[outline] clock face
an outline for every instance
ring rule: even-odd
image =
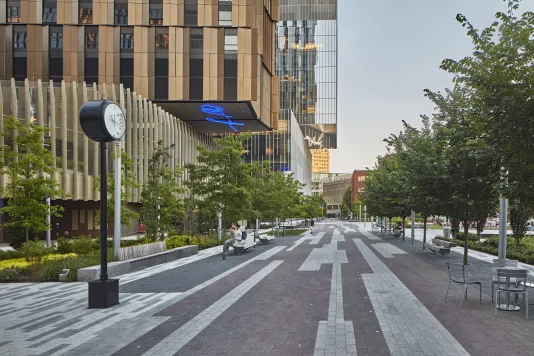
[[[125,118],[123,113],[119,106],[113,103],[106,105],[104,112],[104,124],[106,129],[111,137],[115,140],[119,140],[124,134],[126,126]]]

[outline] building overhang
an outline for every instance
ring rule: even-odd
[[[243,132],[258,132],[273,131],[265,123],[260,120],[253,107],[251,101],[220,101],[186,100],[154,100],[153,103],[157,104],[164,110],[180,119],[199,131],[208,134],[225,134]]]
[[[301,129],[304,135],[310,149],[337,149],[337,124],[300,124]]]

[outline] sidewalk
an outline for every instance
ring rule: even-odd
[[[313,232],[294,237],[278,237],[272,244],[261,245],[240,256],[229,255],[226,261],[221,260],[220,247],[201,251],[202,256],[195,256],[120,277],[120,305],[104,310],[87,310],[87,287],[86,283],[0,284],[0,356],[42,355],[161,356],[230,355],[234,356],[271,355],[431,356],[453,355],[460,356],[534,356],[534,321],[524,319],[524,312],[501,312],[495,318],[489,292],[492,271],[488,262],[472,258],[468,276],[484,281],[482,304],[478,303],[478,289],[470,287],[464,307],[460,309],[463,287],[451,286],[447,303],[443,302],[448,280],[446,261],[460,261],[461,255],[454,253],[442,258],[422,249],[419,239],[415,245],[370,233],[353,223],[327,221],[316,225]]]

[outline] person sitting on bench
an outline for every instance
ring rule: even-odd
[[[234,245],[236,242],[236,234],[237,236],[236,230],[236,226],[234,225],[233,224],[230,230],[230,239],[226,240],[224,244],[223,245],[223,254],[222,259],[225,260],[226,258],[226,254],[228,253],[229,249],[230,246],[234,246]]]
[[[239,224],[236,224],[236,240],[234,246],[238,246],[242,244],[243,238],[243,233]],[[239,252],[238,250],[234,248],[234,254],[239,254]]]
[[[401,235],[402,231],[402,226],[400,222],[398,222],[394,229],[394,234],[392,235],[396,238],[397,238]]]

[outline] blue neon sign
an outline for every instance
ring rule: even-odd
[[[203,104],[201,107],[201,111],[206,114],[214,115],[223,117],[226,119],[217,119],[209,117],[206,118],[207,121],[215,123],[228,125],[234,132],[239,132],[234,126],[244,126],[244,123],[232,120],[231,119],[233,116],[224,113],[224,108],[219,106],[207,104]]]

